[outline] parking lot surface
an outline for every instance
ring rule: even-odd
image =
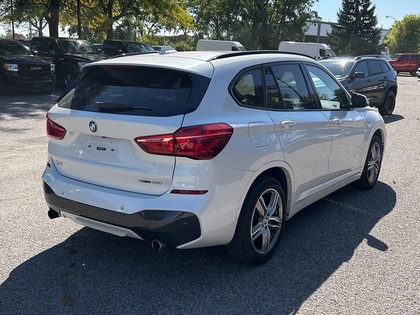
[[[295,314],[420,314],[420,254],[419,206],[420,202],[420,83],[415,77],[400,75],[398,79],[399,89],[396,108],[393,115],[386,118],[388,141],[378,184],[372,191],[362,192],[345,187],[310,206],[287,222],[285,234],[278,250],[269,262],[259,267],[248,267],[232,262],[221,247],[192,250],[179,250],[167,249],[157,252],[152,249],[149,243],[127,238],[121,238],[86,228],[61,218],[49,220],[43,196],[41,175],[46,162],[47,140],[45,133],[45,114],[54,103],[59,93],[48,95],[9,95],[0,97],[0,236],[0,314]]]

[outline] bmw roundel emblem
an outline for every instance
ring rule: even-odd
[[[97,130],[97,125],[94,121],[90,121],[89,124],[89,128],[92,132],[96,132]]]

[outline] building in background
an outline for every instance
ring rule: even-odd
[[[332,32],[332,25],[337,23],[320,21],[315,23],[311,22],[309,23],[309,27],[305,34],[305,42],[323,43],[328,44],[328,34]],[[390,29],[381,29],[381,39],[380,43],[382,44],[384,37],[388,34],[389,30]]]

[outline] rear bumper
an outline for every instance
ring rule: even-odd
[[[113,211],[85,204],[64,198],[57,195],[44,180],[43,185],[45,199],[51,211],[55,211],[58,215],[72,219],[77,223],[120,236],[129,236],[149,240],[157,239],[166,245],[174,248],[190,242],[199,238],[201,234],[200,224],[198,218],[192,213],[188,212],[165,210],[143,210],[136,213],[128,214]]]

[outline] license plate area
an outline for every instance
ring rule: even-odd
[[[103,141],[88,141],[86,145],[87,150],[90,152],[98,154],[113,155],[117,154],[117,148],[115,144]]]

